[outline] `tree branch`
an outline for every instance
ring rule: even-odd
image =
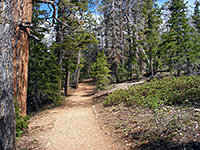
[[[58,18],[55,17],[56,20],[63,24],[63,25],[72,29],[75,30],[74,28],[64,22]]]
[[[30,34],[28,35],[36,40],[40,41],[40,39],[36,36],[32,34]]]
[[[56,10],[56,7],[54,3],[57,1],[53,0],[35,0],[36,3],[40,3],[49,4],[52,6],[54,11],[53,12],[52,19],[53,17],[53,24],[55,24],[56,12],[57,8]]]

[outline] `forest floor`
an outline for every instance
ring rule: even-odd
[[[28,133],[21,138],[17,142],[17,150],[26,149],[31,149],[44,150],[42,149],[51,150],[110,150],[125,149],[120,142],[110,135],[108,131],[104,127],[104,125],[95,113],[95,108],[93,100],[93,94],[95,90],[95,86],[89,80],[85,80],[84,82],[79,84],[79,88],[73,92],[71,96],[67,98],[63,105],[53,109],[44,112],[32,117],[30,121]]]
[[[187,132],[185,133],[173,132],[173,137],[169,138],[164,136],[160,137],[158,133],[164,134],[161,129],[164,127],[167,120],[162,115],[161,126],[157,125],[155,115],[149,110],[134,106],[130,106],[128,107],[122,103],[114,106],[104,107],[103,103],[108,94],[113,92],[118,89],[126,89],[130,86],[135,85],[142,84],[149,79],[140,79],[142,80],[110,85],[107,90],[97,92],[94,83],[90,80],[84,80],[84,82],[79,84],[79,88],[76,90],[71,92],[71,96],[69,96],[61,106],[53,109],[47,110],[31,118],[28,133],[17,141],[17,149],[20,150],[24,149],[47,150],[126,150],[130,149],[139,150],[147,150],[151,149],[162,150],[170,149],[175,150],[200,150],[200,129],[198,116],[200,111],[199,107],[183,109],[179,107],[165,106],[170,110],[167,114],[172,117],[176,114],[180,114],[193,122],[192,128],[187,127]],[[178,124],[181,119],[173,118],[173,121]]]

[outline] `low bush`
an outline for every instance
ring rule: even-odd
[[[160,80],[156,79],[151,81],[152,82],[147,82],[141,85],[137,85],[129,87],[127,90],[118,90],[110,94],[109,94],[108,98],[105,99],[104,104],[105,106],[109,106],[118,104],[122,102],[126,103],[128,106],[133,105],[141,106],[143,107],[147,107],[150,109],[158,108],[162,105],[191,105],[196,106],[199,104],[200,100],[200,77],[198,76],[183,76],[178,78],[174,77],[166,77]]]
[[[140,146],[145,144],[144,140],[145,142],[148,138],[148,145],[146,142],[146,146],[149,149],[155,149],[156,146],[158,150],[159,149],[171,149],[173,146],[178,147],[174,149],[185,149],[186,144],[192,142],[198,144],[200,140],[199,136],[200,130],[199,126],[200,124],[199,118],[200,90],[200,76],[183,76],[178,78],[172,77],[166,77],[160,80],[155,79],[150,82],[147,82],[141,85],[130,86],[127,90],[118,90],[112,93],[105,99],[104,104],[105,106],[118,105],[114,107],[121,107],[121,105],[126,107],[125,111],[130,109],[130,113],[129,111],[130,118],[134,118],[134,122],[130,123],[122,126],[126,129],[128,125],[128,127],[132,129],[130,132],[126,132],[126,138],[132,143],[136,143],[137,141]],[[127,118],[121,120],[121,124],[125,122],[125,120],[131,120]],[[118,118],[123,117],[118,111]],[[128,115],[127,111],[125,115]],[[127,110],[127,106],[129,107]],[[122,111],[121,109],[118,110]]]
[[[30,117],[28,116],[21,116],[20,113],[20,108],[17,104],[16,102],[15,104],[15,108],[16,122],[16,135],[17,139],[21,137],[21,135],[27,131]]]

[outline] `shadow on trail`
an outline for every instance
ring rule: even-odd
[[[82,83],[88,83],[94,85],[95,81],[91,78],[90,79],[86,79],[81,82]]]
[[[84,97],[88,97],[92,96],[97,93],[98,93],[98,90],[96,89],[94,90],[89,92],[85,92],[88,94],[82,95]]]
[[[86,108],[91,107],[93,103],[92,102],[91,100],[85,101],[74,101],[68,100],[70,101],[66,101],[64,105],[60,106],[60,108],[64,109],[75,108]]]
[[[75,108],[86,108],[91,107],[94,103],[92,99],[93,99],[92,96],[96,93],[98,92],[95,86],[95,82],[91,79],[87,79],[83,81],[80,85],[78,89],[76,89],[74,93],[72,93],[68,100],[65,102],[64,103],[60,108],[64,109]]]

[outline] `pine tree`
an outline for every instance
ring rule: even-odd
[[[193,22],[196,28],[197,31],[198,32],[194,33],[193,37],[194,35],[193,50],[197,51],[196,52],[195,55],[192,56],[193,59],[197,58],[196,59],[196,64],[198,65],[194,66],[198,68],[199,71],[200,67],[199,68],[200,64],[200,60],[199,62],[200,54],[199,50],[200,48],[200,35],[199,37],[200,31],[200,8],[199,10],[200,5],[200,1],[198,0],[196,0],[194,4],[195,4],[194,12],[192,17],[194,21]]]
[[[154,74],[154,70],[157,68],[154,68],[156,61],[158,61],[157,53],[158,51],[158,47],[160,43],[160,40],[159,27],[162,21],[161,20],[161,13],[157,5],[156,5],[154,0],[145,0],[145,2],[143,6],[143,11],[144,25],[144,29],[142,33],[141,33],[144,37],[143,36],[143,40],[141,40],[141,43],[148,56],[149,69],[151,73],[152,77]]]
[[[0,149],[3,150],[14,150],[16,149],[15,138],[15,117],[14,106],[13,85],[13,63],[12,65],[13,57],[12,58],[13,51],[12,42],[12,38],[14,34],[13,29],[14,25],[13,24],[13,1],[11,0],[0,1],[1,12],[0,15],[0,30],[1,34],[0,35],[0,68]]]
[[[107,88],[106,87],[109,83],[110,82],[109,79],[111,77],[110,74],[111,70],[110,72],[109,66],[106,59],[107,59],[104,55],[104,53],[99,53],[97,57],[97,58],[96,62],[92,65],[91,72],[92,78],[93,76],[96,80],[97,88],[100,90]]]
[[[160,53],[162,53],[162,60],[164,64],[168,66],[171,71],[175,70],[177,71],[177,75],[180,76],[180,72],[183,68],[184,65],[189,64],[191,53],[193,53],[193,51],[191,48],[191,37],[192,39],[191,33],[191,29],[189,25],[188,24],[188,18],[186,17],[187,7],[183,0],[172,0],[170,3],[168,10],[170,11],[170,17],[168,21],[167,22],[167,27],[169,28],[169,32],[166,32],[166,34],[163,34],[163,42],[161,45]]]
[[[58,1],[59,19],[65,21],[65,23],[69,25],[67,26],[59,22],[56,28],[57,32],[56,44],[54,44],[54,47],[57,47],[58,64],[59,64],[61,68],[60,69],[62,73],[62,76],[63,82],[58,84],[62,87],[64,82],[69,83],[66,79],[69,79],[65,76],[68,75],[69,70],[67,68],[71,68],[66,60],[71,61],[69,62],[74,62],[74,56],[76,56],[76,69],[72,71],[76,72],[75,73],[74,78],[74,87],[77,88],[78,86],[79,79],[81,67],[82,66],[81,62],[82,58],[81,56],[83,50],[87,49],[87,44],[91,43],[92,40],[93,44],[96,40],[94,39],[94,35],[89,33],[87,30],[88,26],[88,25],[92,24],[90,22],[91,14],[88,7],[90,1],[88,0],[69,1],[65,0],[60,0]],[[61,67],[63,66],[67,67],[65,68]],[[65,94],[67,90],[65,88]],[[65,85],[67,88],[66,84]]]
[[[194,21],[193,23],[194,23],[196,28],[199,34],[200,32],[200,8],[199,10],[200,5],[200,1],[198,0],[196,0],[194,4],[195,4],[194,13],[192,17]]]
[[[20,107],[21,111],[21,115],[25,116],[26,115],[27,107],[26,109],[27,91],[28,71],[28,59],[29,47],[30,37],[29,32],[30,34],[30,29],[29,25],[31,24],[32,14],[32,0],[13,0],[14,5],[14,9],[13,13],[14,15],[13,19],[15,23],[16,21],[15,28],[15,33],[13,39],[13,49],[14,47],[13,54],[13,61],[14,75],[13,80],[14,92],[14,96]]]
[[[33,12],[33,16],[32,20],[38,25],[33,28],[32,34],[36,35],[40,40],[31,39],[30,42],[29,64],[29,69],[28,74],[29,72],[28,89],[28,111],[38,110],[42,105],[48,103],[52,103],[56,104],[61,101],[61,97],[58,95],[59,91],[59,87],[57,83],[62,80],[61,79],[59,65],[56,64],[57,59],[54,53],[54,49],[52,48],[47,49],[47,46],[42,41],[44,37],[44,33],[48,31],[44,28],[41,27],[41,24],[43,24],[43,19],[38,16],[42,15],[46,15],[46,11],[41,11],[40,8],[39,10],[40,6],[39,4],[35,4]]]

